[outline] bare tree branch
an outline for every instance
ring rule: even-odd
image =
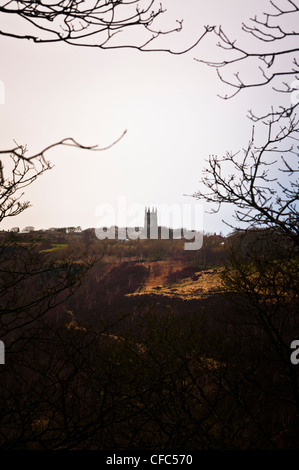
[[[78,142],[73,138],[69,137],[50,145],[43,149],[39,152],[30,156],[25,156],[26,151],[27,153],[27,148],[21,145],[16,144],[18,145],[12,149],[4,150],[0,150],[0,154],[11,154],[20,159],[29,162],[33,160],[38,158],[42,158],[45,163],[44,155],[47,151],[58,146],[63,146],[74,147],[79,149],[83,149],[93,151],[103,151],[107,150],[111,148],[116,144],[123,138],[127,131],[125,130],[121,136],[112,143],[105,147],[99,147],[97,144],[92,146],[87,146],[82,144]]]
[[[29,207],[29,202],[19,202],[24,194],[22,190],[33,182],[43,173],[47,170],[52,168],[50,162],[45,159],[45,155],[49,150],[58,146],[65,146],[92,151],[103,151],[111,148],[121,140],[127,131],[125,130],[119,138],[109,145],[105,147],[99,147],[98,145],[88,146],[82,144],[78,142],[73,138],[66,138],[48,146],[37,153],[26,157],[27,150],[26,146],[16,144],[16,147],[6,150],[0,150],[0,154],[5,155],[9,155],[12,161],[13,167],[9,172],[10,176],[6,178],[2,162],[0,160],[0,222],[6,217],[11,217],[19,214]]]
[[[297,59],[299,51],[298,43],[299,31],[297,17],[299,13],[299,7],[295,1],[288,0],[282,5],[278,2],[270,1],[274,9],[274,13],[264,13],[264,17],[260,19],[255,16],[249,25],[242,22],[242,30],[260,41],[261,47],[257,49],[255,45],[251,48],[238,45],[236,40],[231,38],[224,32],[222,27],[212,28],[219,41],[216,45],[227,52],[227,59],[217,62],[194,59],[217,69],[218,76],[223,83],[233,88],[233,92],[221,97],[227,99],[234,97],[242,90],[249,88],[272,85],[274,90],[285,93],[292,93],[297,89],[285,79],[291,79],[298,82],[299,72],[299,65]],[[241,70],[228,76],[220,73],[220,69],[226,69],[237,64],[244,66],[250,60],[255,60],[256,70],[260,72],[260,77],[252,80],[245,80],[241,75]],[[288,117],[294,113],[298,100],[287,107],[281,107],[276,112],[276,117]],[[250,111],[250,117],[255,121],[265,118],[265,116],[257,116]],[[291,67],[282,62],[287,58],[293,58]],[[293,26],[283,20],[294,17]],[[275,85],[278,79],[283,79],[283,87]],[[281,66],[277,59],[282,59]]]
[[[88,2],[80,0],[69,0],[48,2],[44,1],[11,0],[0,2],[0,14],[4,19],[8,15],[23,20],[24,26],[29,26],[28,33],[21,34],[16,30],[0,30],[0,35],[20,39],[27,39],[37,43],[53,43],[62,42],[72,45],[105,49],[126,48],[133,48],[142,51],[162,51],[177,54],[182,54],[194,48],[200,41],[213,27],[207,27],[191,45],[180,51],[175,51],[165,48],[148,47],[160,36],[180,32],[183,27],[183,20],[177,20],[172,27],[161,28],[156,22],[166,11],[156,0],[92,0]],[[117,34],[121,38],[121,33],[133,30],[141,33],[140,41],[135,37],[132,43],[123,43],[121,39],[115,44],[111,41]],[[146,39],[141,39],[145,32]]]

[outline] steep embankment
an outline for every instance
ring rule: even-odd
[[[188,300],[206,297],[221,292],[221,283],[220,274],[223,269],[211,269],[200,271],[189,266],[184,266],[174,261],[158,261],[144,264],[148,271],[148,276],[136,291],[131,293],[127,293],[128,296],[139,295],[149,295],[153,294],[157,295]]]

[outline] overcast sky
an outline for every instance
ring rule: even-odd
[[[94,227],[98,224],[97,209],[101,204],[117,204],[120,197],[125,198],[128,205],[138,203],[144,206],[166,204],[199,204],[191,195],[198,189],[205,158],[212,154],[221,154],[228,150],[235,151],[247,145],[251,132],[252,123],[245,115],[249,108],[261,109],[269,106],[270,92],[263,89],[249,90],[226,102],[216,95],[230,91],[217,78],[215,70],[194,60],[195,57],[217,59],[220,53],[215,37],[209,38],[185,55],[173,55],[161,52],[144,53],[131,49],[107,50],[80,48],[62,44],[38,44],[0,36],[0,79],[5,85],[5,104],[0,105],[0,123],[1,148],[11,148],[17,142],[28,146],[29,151],[34,152],[65,137],[72,137],[85,145],[107,146],[127,130],[122,140],[108,151],[96,153],[74,149],[58,148],[51,150],[46,157],[56,166],[26,189],[25,198],[33,205],[20,216],[2,221],[1,229],[31,225],[37,229],[64,226]],[[174,18],[184,19],[183,31],[163,38],[165,44],[175,50],[180,50],[189,45],[201,34],[205,24],[220,24],[233,37],[238,37],[242,21],[267,9],[268,1],[224,0],[197,1],[187,0],[164,2],[168,9],[163,21],[171,26]],[[205,216],[203,229],[207,232],[229,232],[220,219],[230,220],[231,209],[225,209],[219,215]],[[9,18],[0,17],[0,25],[8,27]],[[244,38],[248,43],[254,45],[250,38]]]

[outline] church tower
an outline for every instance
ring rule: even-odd
[[[145,236],[148,239],[157,239],[158,237],[158,229],[157,212],[157,208],[152,208],[152,210],[149,208],[145,208],[144,226],[144,230]]]

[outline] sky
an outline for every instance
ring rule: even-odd
[[[58,147],[49,151],[47,156],[54,168],[44,174],[25,190],[24,199],[30,201],[31,207],[17,217],[4,219],[0,226],[3,231],[19,225],[20,229],[30,225],[38,229],[70,226],[95,227],[100,224],[101,206],[109,204],[117,211],[120,200],[126,201],[126,208],[136,204],[140,207],[166,205],[186,206],[193,208],[200,203],[192,196],[199,187],[205,162],[210,154],[224,154],[227,150],[236,151],[247,145],[251,135],[252,123],[247,117],[247,109],[265,109],[273,98],[270,90],[261,89],[247,90],[230,100],[223,100],[218,95],[231,91],[217,77],[214,70],[194,58],[217,60],[222,52],[215,46],[216,38],[211,35],[186,54],[174,55],[164,52],[141,52],[130,48],[107,50],[71,46],[66,44],[41,44],[0,36],[0,79],[5,89],[5,102],[0,105],[0,137],[2,150],[14,147],[14,141],[27,146],[29,154],[38,151],[50,144],[67,137],[72,137],[84,145],[108,146],[127,131],[124,137],[109,150],[98,152]],[[160,20],[163,27],[172,27],[176,18],[184,20],[182,32],[166,36],[157,44],[178,51],[192,44],[208,24],[222,25],[225,30],[246,42],[250,40],[240,33],[241,22],[268,9],[269,1],[221,0],[200,1],[190,0],[170,0],[162,2],[167,10]],[[205,213],[212,208],[203,203],[204,214],[201,228],[206,232],[227,234],[230,230],[223,221],[231,222],[232,208],[223,208],[220,213],[212,215]],[[0,18],[0,29],[24,28],[2,14]],[[131,31],[131,42],[137,42],[140,33]],[[3,158],[4,172],[9,168]],[[253,72],[249,70],[242,70],[245,75]]]

